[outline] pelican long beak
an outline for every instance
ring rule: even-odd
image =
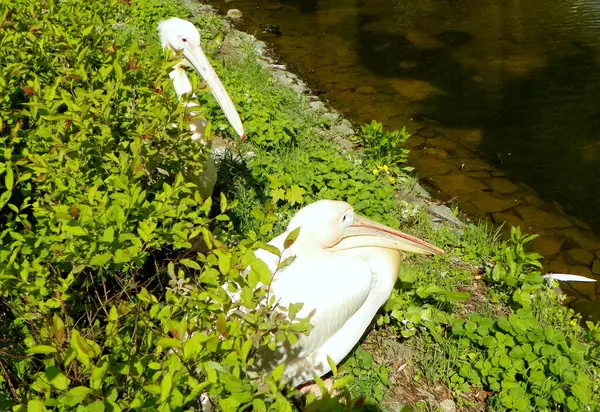
[[[334,246],[329,249],[334,251],[351,249],[359,247],[377,247],[390,249],[421,254],[426,254],[445,255],[443,250],[422,240],[386,226],[361,216],[356,216],[354,224],[345,229],[342,239]]]
[[[200,46],[194,44],[188,43],[183,49],[183,55],[206,82],[213,96],[214,96],[229,122],[243,141],[245,138],[244,129],[238,113],[232,101],[220,80]]]

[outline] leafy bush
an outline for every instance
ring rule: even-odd
[[[563,332],[552,327],[543,327],[531,312],[525,309],[520,309],[506,318],[494,319],[475,314],[471,315],[467,321],[457,320],[453,322],[450,337],[457,340],[459,350],[463,351],[462,364],[457,374],[450,377],[451,384],[458,388],[465,382],[495,392],[490,403],[496,407],[521,411],[536,409],[565,410],[575,411],[584,410],[592,404],[593,385],[585,371],[589,366],[589,349],[573,338],[567,338]]]
[[[404,127],[402,130],[384,131],[381,123],[373,121],[369,124],[361,125],[362,132],[359,136],[359,140],[362,145],[366,155],[379,163],[390,165],[399,165],[407,162],[409,150],[404,148],[403,145],[410,136]]]
[[[399,222],[395,214],[397,207],[392,186],[360,166],[361,161],[339,152],[320,143],[315,143],[275,156],[258,156],[249,163],[256,181],[269,182],[263,191],[274,203],[281,205],[301,205],[325,198],[344,200],[353,205],[357,212],[381,221],[392,226],[398,227]]]
[[[83,3],[76,1],[9,0],[0,5],[0,61],[2,159],[0,163],[0,288],[1,340],[0,409],[15,405],[14,410],[117,410],[126,409],[177,410],[198,406],[200,393],[206,392],[218,400],[222,409],[291,410],[291,405],[278,381],[281,368],[268,377],[264,388],[246,374],[256,347],[294,339],[309,326],[275,314],[272,305],[259,304],[266,290],[269,274],[250,252],[259,245],[248,240],[235,247],[225,246],[231,226],[227,214],[236,204],[221,196],[219,213],[212,215],[212,199],[200,199],[191,182],[206,158],[203,147],[191,141],[184,120],[184,112],[173,93],[168,75],[169,67],[150,42],[123,43],[133,33],[143,33],[130,20],[148,16],[149,10],[115,0]],[[240,302],[233,301],[221,286],[227,281],[241,292]],[[151,9],[153,22],[179,8]],[[201,238],[208,249],[204,254],[189,252]],[[240,275],[247,266],[253,267],[246,278]]]

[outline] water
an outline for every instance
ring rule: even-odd
[[[406,125],[415,135],[408,141],[412,149],[410,162],[441,200],[455,200],[468,213],[500,223],[519,225],[527,232],[542,234],[534,246],[545,258],[545,270],[600,277],[600,196],[597,192],[600,182],[600,0],[556,0],[550,3],[527,0],[281,0],[277,1],[237,0],[232,2],[212,1],[222,11],[238,7],[245,15],[238,25],[274,46],[279,56],[336,108],[358,123],[375,119],[394,129]],[[598,287],[587,284],[564,290],[574,297],[573,305],[580,311],[600,316]]]

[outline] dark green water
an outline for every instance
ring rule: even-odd
[[[356,123],[365,123],[375,119],[394,129],[406,126],[413,135],[409,141],[411,152],[410,163],[439,199],[452,199],[471,215],[522,228],[523,232],[540,234],[533,248],[544,256],[544,272],[573,273],[600,279],[600,84],[600,0],[321,0],[210,0],[223,14],[233,7],[242,10],[244,16],[234,24],[268,42],[290,70],[301,75],[320,96]],[[585,317],[600,320],[600,288],[599,283],[564,285],[564,291],[572,297],[571,305]]]

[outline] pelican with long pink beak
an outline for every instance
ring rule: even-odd
[[[307,336],[301,334],[296,345],[281,345],[274,352],[262,347],[257,354],[256,370],[271,370],[281,363],[285,363],[284,379],[296,387],[312,380],[314,375],[323,376],[331,370],[327,357],[337,364],[345,358],[359,341],[382,305],[387,301],[397,280],[402,252],[422,254],[444,255],[444,251],[424,241],[356,214],[351,205],[343,201],[321,200],[302,208],[291,220],[286,231],[268,243],[283,251],[285,239],[295,228],[301,228],[296,241],[282,253],[281,260],[295,255],[295,260],[289,265],[277,271],[278,257],[264,250],[257,251],[256,256],[267,264],[274,275],[269,292],[281,306],[288,307],[293,303],[303,303],[303,308],[295,315],[298,319],[309,318],[313,328]],[[303,387],[302,392],[315,391],[316,385]]]

